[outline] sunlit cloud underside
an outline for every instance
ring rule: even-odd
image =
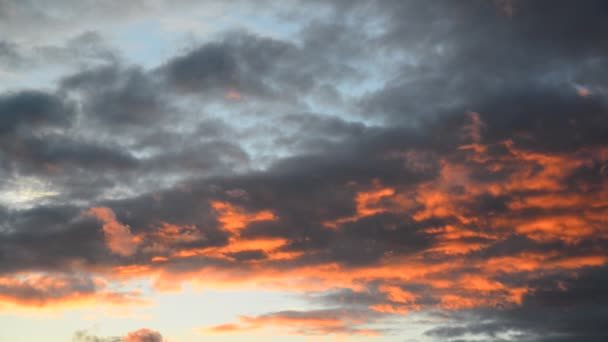
[[[356,341],[608,341],[608,226],[608,51],[605,1],[421,1],[192,1],[84,2],[78,1],[28,2],[8,0],[0,5],[0,180],[0,341],[138,342],[351,340]]]

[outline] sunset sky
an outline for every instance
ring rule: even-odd
[[[210,0],[0,0],[0,342],[306,342],[310,341],[403,342],[608,342],[608,1],[602,0],[280,0],[232,1]]]

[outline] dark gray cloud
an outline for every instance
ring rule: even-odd
[[[78,92],[85,97],[83,101],[83,110],[86,119],[108,125],[116,129],[128,129],[140,126],[146,126],[158,121],[163,118],[168,119],[172,111],[164,97],[163,90],[151,76],[139,68],[135,67],[124,67],[114,64],[110,64],[93,69],[86,70],[63,79],[61,83],[64,89]]]
[[[418,1],[377,3],[372,9],[388,16],[386,32],[379,38],[385,48],[396,50],[411,57],[393,70],[393,77],[382,89],[372,93],[362,102],[367,112],[371,111],[388,115],[392,120],[409,121],[443,113],[447,110],[476,110],[479,104],[514,88],[523,93],[531,87],[558,86],[565,90],[576,84],[594,86],[597,73],[591,71],[605,62],[604,56],[606,48],[604,43],[595,43],[594,37],[608,29],[596,18],[607,9],[602,1],[591,1],[575,6],[566,2],[539,1],[532,3],[524,1],[514,1],[516,15],[508,16],[496,9],[493,1],[469,1],[457,4],[444,1],[428,4]],[[340,10],[350,14],[352,5],[345,5]],[[595,23],[590,25],[581,24],[588,21]],[[435,25],[429,25],[428,20],[434,21]],[[561,25],[570,21],[572,25]]]
[[[325,86],[331,89],[331,80],[335,82],[348,76],[348,72],[357,73],[345,63],[338,63],[325,54],[317,54],[318,47],[306,40],[301,48],[292,42],[269,38],[238,31],[225,34],[219,42],[211,42],[170,60],[160,69],[170,84],[180,92],[219,97],[229,96],[236,93],[244,97],[258,97],[286,102],[290,101],[298,103],[304,97],[314,92],[315,87]]]
[[[74,116],[75,111],[72,105],[61,98],[54,95],[39,91],[22,91],[22,92],[3,94],[0,98],[0,134],[5,135],[18,133],[16,131],[28,133],[34,130],[46,127],[64,127],[70,125]]]

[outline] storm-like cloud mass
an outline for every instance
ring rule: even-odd
[[[252,333],[266,329],[280,334],[402,336],[401,318],[426,316],[421,340],[454,341],[604,341],[608,339],[608,93],[608,3],[602,0],[333,1],[232,3],[252,16],[264,14],[278,21],[272,29],[260,32],[237,24],[209,33],[150,63],[134,60],[103,31],[177,10],[170,3],[138,1],[134,3],[58,1],[54,12],[45,2],[0,1],[0,59],[0,83],[15,77],[41,77],[36,70],[53,70],[54,80],[43,86],[3,86],[0,96],[0,311],[151,304],[148,297],[128,284],[147,280],[154,291],[179,291],[182,287],[234,289],[260,287],[306,297],[312,308],[241,315],[226,323],[191,327],[200,334]],[[123,336],[124,341],[162,341],[161,334],[145,329]],[[185,11],[228,6],[214,1],[200,3],[184,1],[176,5]],[[39,40],[25,21],[51,32],[47,41]],[[108,341],[79,330],[73,337],[78,341]]]

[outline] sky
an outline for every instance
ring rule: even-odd
[[[535,342],[608,341],[608,2],[601,0],[569,1],[565,0],[287,0],[283,1],[157,0],[0,0],[0,342],[175,342],[220,341]]]

